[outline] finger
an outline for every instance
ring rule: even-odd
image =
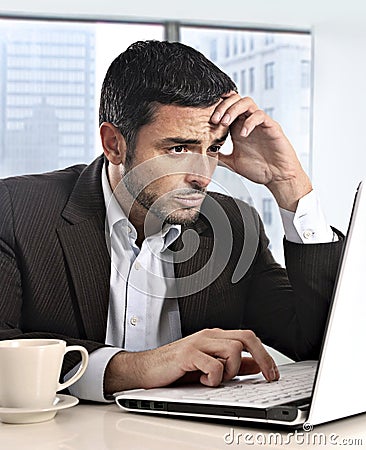
[[[232,90],[230,91],[229,92],[222,95],[221,98],[224,99],[235,95],[239,95],[237,91]]]
[[[274,370],[275,370],[275,371],[276,378],[274,379],[279,380],[280,378],[280,372],[278,366],[276,366]]]
[[[200,382],[200,377],[204,374],[200,371],[196,370],[196,371],[187,372],[181,377],[169,385],[172,386],[179,386],[185,384],[196,384]],[[225,367],[226,361],[226,360],[221,358],[217,358],[217,360],[223,364]]]
[[[273,359],[265,349],[259,338],[258,338],[252,330],[229,330],[213,329],[204,331],[213,338],[220,339],[228,339],[239,340],[243,345],[243,349],[249,352],[258,364],[263,374],[268,381],[278,380],[278,369],[276,372],[276,365]]]
[[[197,351],[192,354],[192,358],[191,362],[195,369],[201,372],[200,378],[200,382],[205,385],[210,386],[217,386],[223,381],[224,365],[219,360],[201,351]]]
[[[247,333],[245,333],[244,342],[245,340],[244,347],[252,356],[257,363],[260,369],[267,381],[274,381],[278,379],[279,375],[277,367],[273,359],[265,349],[259,338],[250,330],[242,330]]]
[[[221,101],[220,102],[216,107],[211,117],[211,122],[215,124],[218,124],[223,117],[224,114],[227,109],[234,103],[241,99],[241,97],[238,93],[234,91],[230,91],[228,94],[224,94]]]
[[[236,376],[239,370],[241,363],[241,353],[243,349],[243,344],[239,340],[225,339],[203,339],[200,344],[200,350],[207,354],[214,357],[223,364],[224,369],[223,374],[223,379],[230,379]]]
[[[271,126],[270,119],[262,110],[257,110],[250,116],[245,120],[244,125],[239,134],[244,137],[248,137],[255,128],[259,126],[263,126],[267,127]]]
[[[254,359],[250,357],[242,357],[240,367],[237,374],[239,376],[257,374],[261,372],[260,367]],[[201,377],[202,373],[201,371],[191,371],[193,372],[188,372],[183,376],[171,384],[174,386],[178,386],[184,384],[194,384],[199,382]],[[220,358],[217,358],[221,363],[225,365],[226,361]],[[278,379],[279,377],[279,371],[278,373]],[[278,371],[277,366],[276,369]]]
[[[259,109],[255,102],[249,97],[245,97],[243,98],[238,94],[225,98],[216,108],[211,117],[211,121],[215,124],[219,123],[225,126],[228,126],[236,120],[236,118],[245,113],[251,114]]]
[[[238,375],[245,375],[256,374],[261,372],[260,368],[258,364],[253,358],[249,357],[242,357],[240,368],[239,367]]]

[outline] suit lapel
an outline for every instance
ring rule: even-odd
[[[107,319],[109,296],[110,270],[110,259],[104,236],[105,218],[105,208],[101,184],[101,172],[103,164],[103,158],[99,158],[82,172],[65,208],[62,215],[67,222],[64,226],[60,227],[57,231],[74,288],[81,314],[87,338],[99,341],[104,341]]]

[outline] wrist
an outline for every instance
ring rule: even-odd
[[[138,388],[142,387],[143,383],[141,369],[140,371],[138,362],[140,353],[138,352],[125,352],[123,351],[116,354],[109,362],[106,368],[104,378],[104,391],[105,395],[109,395],[119,391]]]
[[[294,212],[296,211],[299,200],[313,190],[312,185],[310,179],[305,173],[300,176],[293,177],[288,179],[284,179],[280,181],[273,181],[266,185],[273,195],[279,207],[286,210]]]

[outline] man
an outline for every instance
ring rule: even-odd
[[[261,370],[269,381],[278,379],[279,371],[260,340],[296,359],[317,357],[342,245],[342,235],[328,227],[323,218],[310,182],[280,126],[259,109],[252,99],[240,97],[232,80],[197,51],[178,43],[150,41],[134,43],[112,63],[106,75],[102,90],[100,112],[100,132],[104,155],[88,166],[75,166],[58,172],[3,180],[0,184],[0,275],[1,283],[0,306],[1,338],[52,336],[85,346],[90,353],[89,367],[83,378],[69,390],[82,398],[103,401],[109,394],[122,389],[163,386],[193,375],[208,387],[239,374]],[[246,204],[220,194],[206,194],[214,168],[220,163],[248,179],[267,186],[280,206],[285,228],[285,249],[287,272],[274,262],[258,214]],[[62,375],[70,376],[76,368],[77,360],[67,358]],[[219,151],[229,134],[233,144],[233,154],[223,155]],[[242,350],[248,350],[254,358],[242,359]]]

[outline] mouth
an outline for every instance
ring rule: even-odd
[[[205,197],[205,195],[199,194],[196,194],[192,195],[182,195],[180,196],[178,195],[174,197],[175,200],[182,205],[187,208],[192,208],[200,206],[203,201]]]

